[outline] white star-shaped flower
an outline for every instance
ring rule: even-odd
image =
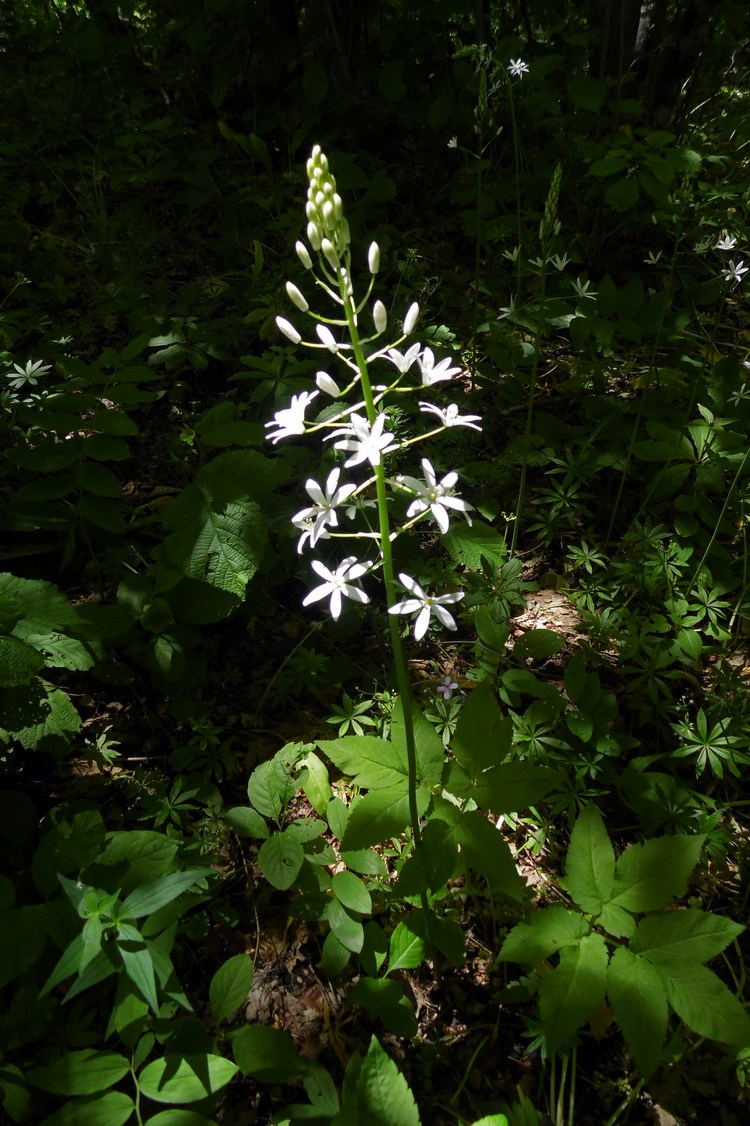
[[[383,358],[387,359],[395,365],[400,374],[405,374],[411,367],[418,358],[422,345],[418,342],[410,346],[406,353],[401,353],[397,348],[390,348],[383,354]]]
[[[366,418],[355,413],[350,416],[350,426],[334,431],[329,437],[342,437],[335,444],[335,448],[351,452],[352,456],[345,461],[345,467],[349,468],[367,461],[374,466],[380,465],[382,455],[397,448],[398,443],[392,441],[393,434],[383,430],[388,417],[384,411],[377,416],[371,428]]]
[[[415,640],[419,641],[426,632],[433,612],[440,623],[447,628],[453,630],[457,628],[454,618],[444,607],[458,602],[464,597],[463,592],[455,592],[437,596],[429,596],[417,582],[402,572],[398,578],[404,587],[413,597],[404,600],[389,608],[390,614],[417,614],[414,632]]]
[[[738,283],[742,281],[744,274],[748,272],[748,267],[744,266],[743,260],[736,264],[730,259],[727,270],[724,273],[724,277],[727,282],[734,282]]]
[[[278,427],[277,431],[268,433],[265,437],[275,443],[284,438],[291,436],[304,434],[305,428],[305,412],[309,404],[318,394],[317,390],[313,392],[303,392],[299,395],[293,396],[290,406],[276,412],[273,420],[265,424],[266,427]]]
[[[356,485],[352,483],[338,486],[340,471],[338,467],[332,470],[327,479],[324,492],[317,482],[311,479],[306,482],[305,488],[314,504],[298,512],[292,519],[293,525],[304,531],[296,549],[301,552],[305,542],[309,539],[309,546],[314,547],[320,538],[327,538],[327,526],[336,527],[338,523],[336,507],[344,503],[356,489]]]
[[[448,509],[461,512],[471,527],[472,522],[468,513],[473,506],[453,494],[452,490],[458,479],[457,472],[450,472],[439,483],[430,461],[424,458],[421,463],[424,475],[423,482],[411,476],[399,476],[396,481],[418,495],[407,510],[407,518],[411,518],[429,510],[443,534],[449,530],[449,516]]]
[[[519,58],[514,60],[512,58],[507,68],[512,77],[522,78],[524,74],[529,73],[529,66],[521,59]]]
[[[728,234],[727,232],[723,232],[722,236],[716,244],[716,250],[727,251],[732,250],[736,246],[737,238]]]
[[[481,416],[463,416],[459,414],[459,407],[455,404],[450,404],[444,411],[432,404],[424,402],[419,402],[420,407],[423,412],[429,412],[435,414],[439,419],[444,427],[465,426],[480,431],[482,427],[474,424],[481,421]]]
[[[318,560],[312,560],[312,569],[324,580],[322,584],[310,591],[303,601],[303,607],[326,597],[330,598],[329,608],[333,618],[338,620],[342,607],[342,598],[346,597],[362,604],[369,602],[367,594],[358,587],[351,585],[353,581],[361,577],[368,569],[367,565],[357,561],[354,556],[345,558],[334,573]]]
[[[446,380],[461,371],[461,367],[451,366],[451,358],[447,357],[436,363],[434,355],[431,349],[427,347],[418,358],[418,363],[420,368],[423,386],[430,386],[440,381]]]

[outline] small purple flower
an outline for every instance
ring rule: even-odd
[[[443,699],[447,701],[451,698],[452,694],[459,686],[449,675],[446,675],[443,681],[437,685],[436,691],[443,696]]]

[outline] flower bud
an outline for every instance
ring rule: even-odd
[[[321,242],[321,250],[331,267],[336,271],[340,266],[340,261],[337,253],[331,241],[327,238],[323,238]]]
[[[341,390],[332,378],[325,371],[319,371],[316,375],[315,383],[318,388],[326,394],[334,398],[338,398],[341,394]]]
[[[311,269],[313,264],[308,250],[304,243],[297,241],[295,245],[296,252],[299,259],[304,268],[307,270]]]
[[[297,286],[291,282],[287,282],[285,287],[288,296],[293,303],[300,311],[305,312],[309,309],[309,304]]]
[[[277,316],[275,320],[277,327],[292,343],[297,344],[301,341],[301,336],[290,322],[283,317]]]
[[[411,335],[416,325],[419,315],[419,305],[415,302],[408,308],[403,324],[403,332],[405,336]]]
[[[387,311],[381,300],[376,300],[373,310],[373,318],[376,330],[380,334],[386,331],[387,323]]]
[[[332,198],[334,213],[337,222],[340,222],[343,217],[343,202],[339,194],[335,192]]]
[[[380,250],[377,242],[372,242],[369,248],[368,255],[368,264],[370,273],[374,276],[378,273],[380,266]]]
[[[313,201],[308,201],[305,206],[305,213],[308,221],[313,222],[317,221],[318,217],[318,210]]]
[[[323,204],[322,213],[323,223],[326,229],[330,231],[334,229],[334,209],[332,201],[328,200]]]
[[[333,353],[336,353],[338,349],[337,343],[331,331],[325,325],[319,324],[316,327],[316,332],[319,339],[326,348]]]
[[[321,244],[321,236],[318,227],[315,222],[312,221],[308,223],[307,230],[307,235],[308,241],[314,250],[316,251],[320,250]]]

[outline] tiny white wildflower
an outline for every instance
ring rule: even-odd
[[[451,149],[458,149],[458,136],[452,136],[447,143],[447,147]]]
[[[423,412],[429,412],[435,414],[440,420],[443,426],[447,427],[458,426],[465,426],[480,431],[482,427],[474,424],[481,421],[481,416],[463,416],[459,414],[459,407],[455,404],[451,404],[444,410],[432,404],[424,402],[419,402],[420,407]]]
[[[449,509],[463,513],[470,527],[472,523],[469,513],[473,506],[459,497],[455,496],[452,491],[458,479],[457,472],[449,472],[439,483],[433,467],[428,459],[422,459],[421,463],[424,475],[424,481],[403,474],[397,478],[397,482],[417,495],[407,510],[407,518],[411,518],[429,510],[444,535],[449,529]]]
[[[509,306],[504,307],[500,307],[498,311],[498,320],[513,316],[516,310],[516,302],[515,297],[511,294]]]
[[[579,277],[573,282],[571,284],[578,298],[583,299],[595,299],[597,296],[597,292],[589,289],[591,282],[587,280],[585,282]]]
[[[275,443],[284,438],[291,436],[303,434],[305,429],[305,412],[310,402],[318,395],[318,391],[304,392],[293,397],[289,407],[276,412],[273,420],[266,423],[266,427],[278,427],[278,431],[270,433],[265,437]]]
[[[350,452],[353,455],[344,462],[345,467],[350,468],[368,460],[373,467],[380,464],[382,455],[397,448],[398,444],[392,440],[393,434],[383,430],[388,417],[384,411],[377,416],[371,428],[366,418],[355,413],[350,416],[350,423],[348,427],[336,430],[328,437],[332,438],[341,436],[341,440],[335,443],[335,448]]]
[[[742,402],[750,398],[750,391],[744,381],[739,389],[729,396],[729,400],[734,406],[738,406]]]
[[[724,273],[724,277],[727,282],[731,282],[740,283],[745,273],[748,273],[748,267],[745,266],[742,260],[735,264],[734,260],[730,260],[727,269]]]
[[[451,358],[447,357],[437,363],[431,349],[426,347],[418,359],[418,363],[420,368],[423,386],[431,386],[440,381],[449,379],[454,375],[460,372],[461,368],[457,366],[451,366]]]
[[[715,249],[723,251],[728,251],[734,249],[737,242],[737,238],[729,235],[726,231],[724,231],[721,238],[717,241]]]
[[[571,260],[565,252],[562,256],[556,254],[551,260],[552,263],[558,271],[562,272]]]
[[[503,256],[512,263],[514,264],[517,262],[519,255],[521,251],[521,246],[517,245],[511,250],[507,250],[503,251]]]
[[[417,614],[414,632],[415,640],[420,641],[426,632],[433,612],[440,623],[447,628],[453,630],[457,629],[455,621],[445,606],[457,603],[464,597],[463,592],[456,592],[435,596],[429,596],[420,585],[408,575],[401,573],[398,580],[413,597],[405,599],[389,608],[388,612],[392,614]]]
[[[305,542],[309,540],[309,546],[314,547],[320,538],[328,538],[327,526],[334,527],[338,525],[336,507],[344,503],[356,489],[356,484],[350,483],[338,486],[340,470],[337,466],[329,473],[324,491],[314,479],[309,479],[304,486],[314,504],[298,512],[292,519],[293,525],[302,530],[303,534],[299,541],[297,551],[301,552]]]
[[[661,250],[657,252],[651,251],[644,260],[644,264],[651,265],[656,265],[660,261],[663,252]]]
[[[417,342],[411,346],[405,353],[401,353],[398,349],[394,348],[388,349],[383,358],[387,359],[395,365],[401,375],[405,374],[417,360],[421,349],[421,344]]]
[[[519,58],[515,60],[511,59],[507,68],[512,77],[522,78],[524,74],[529,72],[528,64]]]
[[[346,597],[362,604],[369,602],[367,594],[358,587],[352,585],[353,581],[361,577],[368,569],[367,565],[358,562],[354,556],[346,558],[333,572],[318,560],[313,560],[311,565],[320,578],[324,580],[322,584],[310,591],[303,601],[303,607],[326,597],[330,598],[329,609],[333,618],[338,620],[342,607],[342,598]]]

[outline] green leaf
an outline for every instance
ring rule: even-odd
[[[137,918],[151,914],[176,898],[202,878],[214,874],[211,868],[196,868],[182,871],[168,873],[140,886],[125,899],[119,911],[119,916],[124,919]]]
[[[253,979],[253,963],[247,954],[238,954],[227,960],[214,974],[209,987],[209,996],[213,1017],[217,1023],[227,1019],[238,1010],[247,998]]]
[[[87,494],[82,497],[75,506],[75,511],[84,519],[96,527],[119,535],[126,531],[127,525],[118,506],[109,498]]]
[[[617,863],[616,876],[611,901],[631,912],[646,912],[660,909],[672,900],[685,894],[689,877],[697,864],[706,835],[690,836],[670,836],[657,838],[629,846],[622,854]]]
[[[359,850],[381,843],[400,834],[409,822],[409,803],[405,783],[396,788],[372,790],[352,803],[342,843],[343,850]],[[430,795],[426,790],[420,789],[417,794],[418,809],[421,815],[428,806]]]
[[[374,736],[354,735],[331,740],[319,740],[316,744],[337,768],[352,778],[356,786],[367,790],[390,788],[404,783],[408,775],[405,754],[392,743]]]
[[[96,869],[103,868],[116,880],[115,884],[125,896],[135,888],[155,879],[173,868],[179,845],[164,834],[150,830],[124,830],[108,833],[106,847],[97,860]],[[97,881],[92,870],[86,869],[85,882],[96,885]],[[116,876],[111,870],[116,869]]]
[[[51,1093],[67,1096],[86,1095],[106,1090],[118,1082],[129,1070],[129,1061],[120,1054],[89,1049],[67,1052],[50,1063],[27,1071],[27,1079],[33,1085]]]
[[[246,1026],[230,1036],[234,1056],[242,1073],[265,1083],[283,1083],[293,1081],[303,1068],[292,1037],[286,1032],[267,1026]]]
[[[411,853],[401,868],[398,878],[398,894],[404,896],[418,895],[427,890],[437,891],[445,886],[453,874],[455,869],[458,855],[458,843],[456,831],[450,828],[446,821],[435,818],[429,821],[422,833],[422,848]]]
[[[325,812],[332,795],[332,790],[326,767],[317,754],[312,751],[299,761],[299,768],[305,772],[300,779],[300,783],[311,805],[319,816],[325,816]]]
[[[364,942],[364,931],[362,923],[351,917],[337,899],[329,900],[326,910],[326,915],[332,931],[342,946],[353,953],[358,953],[362,950]]]
[[[507,757],[511,746],[513,730],[512,721],[504,716],[497,702],[494,690],[490,681],[485,681],[471,693],[461,709],[455,733],[451,742],[451,751],[474,784],[478,781],[483,771],[498,765]]]
[[[331,1126],[414,1126],[420,1126],[419,1114],[412,1094],[404,1077],[373,1035],[365,1058],[354,1056],[349,1061],[344,1078],[341,1097],[341,1109],[332,1122]]]
[[[564,947],[561,951],[559,965],[552,973],[542,979],[539,990],[539,1008],[548,1052],[552,1053],[567,1048],[576,1032],[598,1009],[605,995],[608,957],[605,941],[601,935],[591,933],[580,940],[579,944]]]
[[[605,199],[614,209],[621,212],[631,209],[637,203],[639,194],[638,182],[635,177],[623,176],[608,185],[604,192]]]
[[[505,762],[481,773],[470,794],[479,806],[496,814],[503,813],[515,813],[539,802],[560,778],[558,772],[547,767],[534,765],[532,762]]]
[[[508,846],[500,831],[491,824],[484,813],[478,810],[463,813],[451,802],[444,799],[435,798],[433,817],[450,825],[452,830],[452,838],[460,847],[468,865],[486,878],[494,893],[520,899],[523,893],[523,884]]]
[[[258,863],[264,875],[271,885],[281,890],[286,890],[294,883],[304,862],[304,852],[301,844],[294,834],[284,831],[275,834],[265,841],[258,854]]]
[[[416,1035],[417,1025],[412,1004],[406,996],[400,983],[391,978],[378,979],[362,976],[347,998],[347,1007],[356,1004],[379,1017],[385,1027],[399,1036],[412,1037]]]
[[[579,815],[572,833],[565,865],[566,879],[561,883],[582,910],[588,914],[599,915],[605,904],[613,897],[612,893],[615,882],[615,862],[614,851],[600,814],[594,805],[587,805]]]
[[[143,1126],[216,1126],[216,1121],[194,1111],[181,1108],[171,1108],[160,1112],[146,1120]]]
[[[103,1095],[99,1094],[92,1098],[80,1099],[69,1102],[45,1119],[40,1126],[82,1126],[83,1122],[87,1126],[123,1126],[131,1119],[134,1109],[134,1103],[131,1097],[124,1092],[112,1091]]]
[[[457,525],[442,537],[442,542],[451,558],[471,570],[482,571],[482,556],[496,564],[502,564],[507,559],[507,546],[503,537],[486,524],[475,523],[470,527],[466,525]]]
[[[4,733],[7,741],[16,740],[28,749],[58,751],[68,745],[69,738],[80,729],[81,719],[69,696],[63,690],[48,687],[43,681],[37,679],[26,685],[14,688],[0,697],[0,737]]]
[[[507,936],[498,955],[500,961],[512,961],[524,964],[535,964],[543,961],[567,946],[577,944],[589,931],[588,925],[579,913],[560,906],[537,911],[526,921],[515,926]]]
[[[668,1001],[682,1021],[694,1032],[701,1036],[742,1047],[750,1047],[750,1019],[740,1001],[714,973],[705,967],[693,964],[660,963],[655,967],[665,985]]]
[[[362,881],[351,872],[343,871],[335,874],[332,879],[332,889],[335,896],[344,907],[361,914],[370,914],[372,910],[372,902],[370,894]]]
[[[513,656],[524,660],[530,659],[535,660],[544,660],[561,651],[565,646],[565,638],[560,634],[547,629],[532,629],[523,634],[516,642],[513,648]]]
[[[397,925],[390,938],[388,958],[388,973],[406,969],[413,969],[419,966],[424,959],[425,951],[424,939],[410,929],[407,923],[402,921]]]
[[[415,703],[412,708],[412,719],[418,780],[426,786],[431,788],[440,783],[445,759],[445,754],[442,742],[435,729]],[[405,766],[407,762],[406,736],[401,698],[395,704],[392,715],[391,730],[391,739],[394,747],[399,754],[401,762]]]
[[[118,498],[122,496],[122,484],[115,474],[108,468],[96,462],[85,461],[76,469],[75,476],[76,483],[81,489],[98,496],[113,498]]]
[[[670,911],[645,918],[638,923],[630,947],[633,952],[642,954],[653,964],[669,962],[693,962],[702,963],[716,956],[745,930],[743,926],[728,919],[693,908]]]
[[[668,1009],[665,991],[658,972],[646,961],[630,951],[627,947],[620,946],[610,960],[607,977],[607,994],[613,1013],[632,1052],[636,1063],[644,1079],[648,1079],[659,1065],[667,1027]]]
[[[168,1055],[147,1065],[138,1075],[138,1084],[142,1094],[156,1102],[184,1104],[194,1103],[222,1089],[240,1069],[236,1064],[220,1056],[202,1053],[184,1056]]]
[[[35,649],[14,637],[0,636],[0,687],[15,687],[28,684],[45,664],[43,656]]]
[[[137,929],[125,923],[120,923],[117,929],[118,950],[128,977],[151,1007],[154,1013],[158,1015],[159,1010],[154,967],[149,947]]]
[[[257,810],[252,808],[235,806],[224,811],[222,815],[230,830],[240,837],[259,839],[266,839],[269,835],[268,827],[264,819]]]
[[[341,943],[333,932],[330,930],[324,941],[321,958],[321,965],[326,975],[330,978],[334,978],[341,974],[351,958],[351,952]]]

